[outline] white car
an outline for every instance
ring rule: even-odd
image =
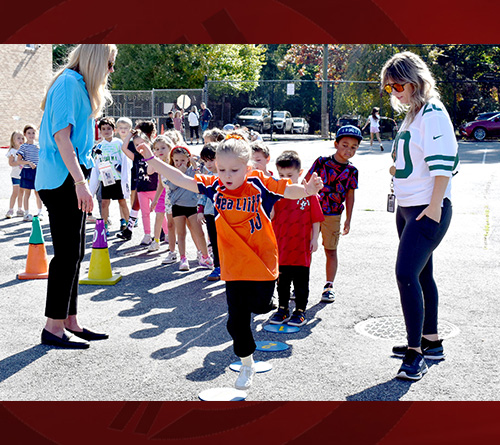
[[[277,131],[281,131],[284,135],[287,132],[292,133],[293,127],[293,119],[290,112],[286,111],[274,111],[272,116],[274,129]]]
[[[309,125],[305,118],[294,117],[296,118],[293,118],[293,133],[296,133],[305,134],[309,133]]]

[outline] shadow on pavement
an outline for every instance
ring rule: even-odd
[[[48,353],[51,348],[40,344],[6,358],[0,361],[0,382],[2,382],[28,366]]]

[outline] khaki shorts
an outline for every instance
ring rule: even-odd
[[[322,236],[323,244],[324,248],[328,250],[336,250],[337,248],[340,236],[341,220],[341,215],[336,215],[326,216],[325,214],[324,220],[320,224],[320,228]]]

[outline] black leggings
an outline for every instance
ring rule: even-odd
[[[272,301],[275,285],[275,281],[226,281],[226,293],[228,308],[228,314],[227,329],[233,340],[233,347],[235,354],[239,357],[247,357],[255,352],[256,346],[251,329],[252,313],[259,314],[263,314],[272,310]]]
[[[443,205],[440,224],[425,216],[417,222],[416,217],[428,206],[403,207],[398,206],[396,216],[396,223],[400,241],[397,255],[396,268],[396,275],[407,332],[408,346],[415,348],[420,347],[422,334],[436,334],[438,330],[438,290],[433,277],[433,269],[432,254],[447,232],[452,216],[452,206],[450,200],[446,198]]]
[[[217,235],[214,215],[206,214],[205,217],[207,230],[212,248],[213,255],[214,259],[214,267],[220,267],[220,263],[218,250]]]
[[[86,214],[79,209],[73,178],[69,174],[64,183],[58,188],[51,190],[39,190],[39,196],[47,208],[54,254],[49,266],[45,316],[54,319],[65,319],[70,315],[77,315],[77,302],[80,265],[85,253],[85,220]]]
[[[277,287],[279,302],[279,306],[287,308],[289,307],[291,284],[293,281],[295,296],[295,303],[296,309],[306,310],[309,292],[309,282],[310,268],[305,266],[287,266],[279,265],[279,275]]]

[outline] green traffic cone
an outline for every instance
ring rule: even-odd
[[[38,216],[33,216],[32,224],[32,228],[29,240],[29,244],[44,244],[44,240],[43,235],[41,228],[40,223]]]

